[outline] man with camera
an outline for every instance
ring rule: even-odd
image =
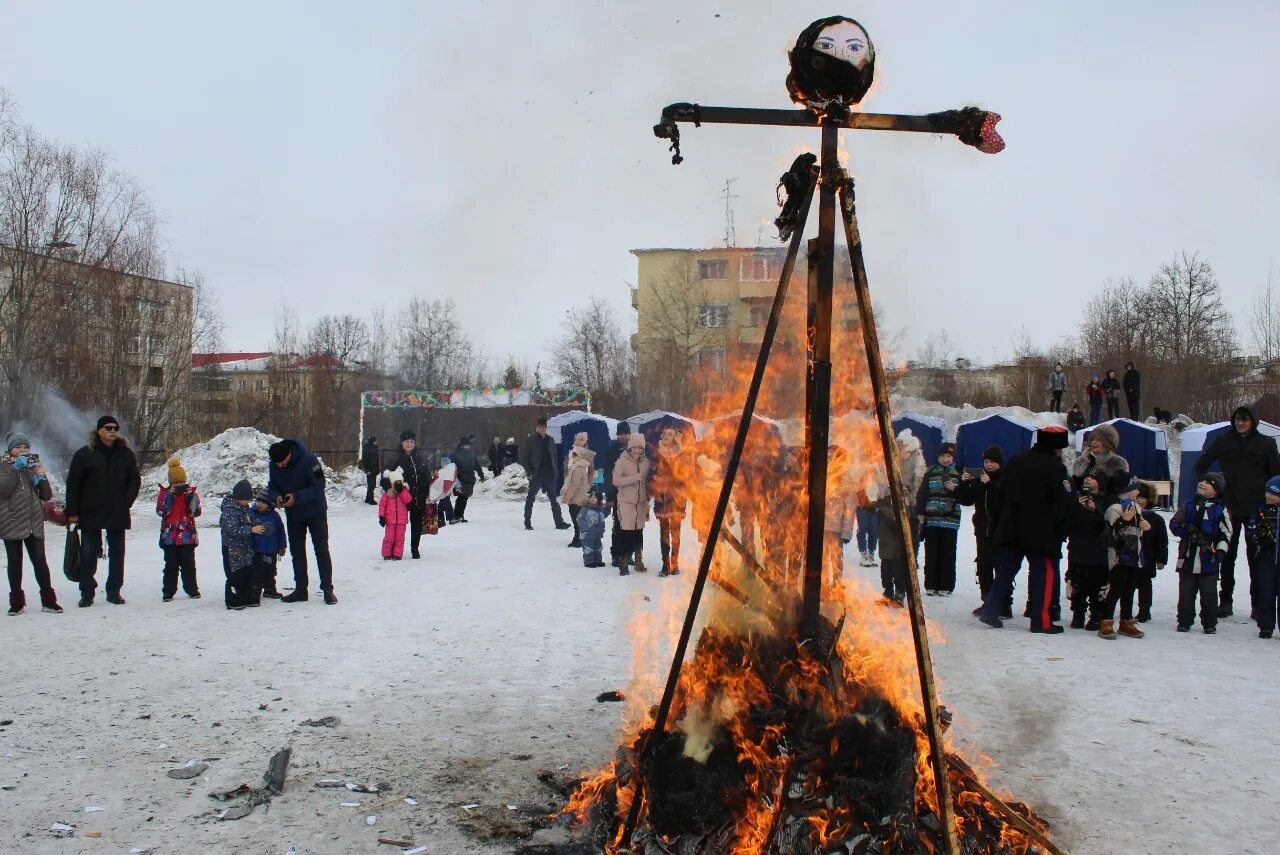
[[[98,420],[96,428],[88,437],[89,443],[74,453],[65,485],[68,523],[79,526],[81,542],[80,608],[92,606],[97,588],[96,571],[105,536],[108,559],[108,574],[105,585],[107,603],[125,605],[121,592],[124,577],[125,531],[131,528],[130,510],[140,491],[141,481],[136,457],[126,438],[120,435],[118,419],[105,414]]]

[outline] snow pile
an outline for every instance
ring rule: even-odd
[[[188,482],[196,487],[204,498],[210,499],[228,495],[239,480],[247,478],[257,491],[265,487],[269,466],[268,447],[281,439],[251,427],[238,427],[226,430],[209,440],[174,452],[170,457],[177,457],[188,474]],[[327,485],[326,496],[331,503],[344,503],[363,498],[365,486],[364,476],[353,466],[338,474],[322,462]],[[161,485],[167,483],[167,461],[142,473],[141,500],[154,500]]]
[[[516,463],[504,467],[500,474],[476,486],[476,492],[482,495],[509,501],[523,501],[528,491],[528,479],[524,468]]]

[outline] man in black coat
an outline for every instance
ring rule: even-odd
[[[287,536],[295,580],[295,589],[280,600],[286,603],[306,602],[309,598],[309,575],[306,551],[306,538],[310,535],[324,601],[328,605],[336,605],[338,601],[334,592],[327,513],[326,481],[323,467],[318,457],[309,451],[301,441],[296,439],[284,439],[269,446],[268,484],[266,490],[267,499],[285,511]]]
[[[411,558],[420,559],[420,545],[423,532],[425,510],[428,504],[430,488],[435,476],[436,468],[427,453],[417,447],[416,434],[410,430],[404,430],[400,435],[400,446],[390,469],[400,468],[412,498],[408,509],[410,525],[410,536]]]
[[[473,450],[473,438],[465,436],[460,438],[457,446],[450,456],[456,467],[456,481],[454,492],[456,499],[454,503],[454,523],[466,523],[465,513],[469,499],[473,494],[477,476],[480,481],[487,480]]]
[[[380,470],[380,453],[375,436],[370,436],[365,442],[362,449],[360,462],[362,471],[366,472],[367,486],[365,503],[371,505],[379,504],[374,497],[374,492]]]
[[[1219,618],[1233,615],[1232,601],[1235,584],[1235,566],[1243,524],[1262,506],[1267,479],[1280,474],[1280,457],[1275,439],[1260,433],[1257,428],[1257,418],[1250,408],[1242,406],[1233,411],[1232,428],[1217,436],[1197,460],[1195,468],[1196,479],[1203,478],[1215,462],[1219,464],[1227,482],[1223,499],[1232,520],[1232,531],[1227,555],[1220,568]],[[1245,548],[1250,572],[1250,589],[1251,605],[1256,596],[1255,561],[1252,549]]]
[[[556,529],[561,530],[573,527],[564,521],[560,507],[557,501],[556,488],[558,465],[555,443],[547,433],[547,422],[545,418],[538,418],[534,433],[527,438],[520,463],[527,473],[529,486],[524,509],[524,525],[526,530],[532,530],[531,518],[533,506],[539,492],[545,492],[549,498]]]
[[[131,527],[130,509],[139,494],[141,481],[136,457],[125,437],[119,435],[119,423],[114,417],[105,415],[98,420],[95,432],[89,436],[89,443],[74,454],[66,481],[66,511],[69,523],[79,525],[81,542],[80,608],[93,605],[97,585],[95,576],[105,530],[108,559],[108,574],[105,585],[108,603],[123,605],[125,601],[120,593],[124,578],[125,531]]]
[[[1126,398],[1131,420],[1142,421],[1140,405],[1141,383],[1141,376],[1132,361],[1126,364],[1126,370],[1122,378],[1122,385]]]
[[[1067,447],[1068,435],[1064,428],[1052,426],[1039,429],[1036,443],[1032,448],[1013,457],[1004,475],[1004,499],[996,529],[998,556],[998,574],[981,607],[973,612],[983,623],[998,628],[1004,626],[1000,616],[1011,595],[1014,581],[1024,559],[1028,562],[1032,633],[1062,634],[1063,626],[1051,623],[1051,614],[1056,608],[1060,594],[1059,566],[1063,542],[1066,538],[1069,504],[1074,489],[1059,454]]]

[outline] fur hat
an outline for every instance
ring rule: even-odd
[[[1093,428],[1088,434],[1087,438],[1089,442],[1096,438],[1110,451],[1115,452],[1118,448],[1120,439],[1119,434],[1114,426],[1107,424],[1101,424]]]
[[[903,450],[909,453],[913,453],[921,448],[920,441],[909,428],[904,428],[897,436],[897,441]]]
[[[646,448],[646,441],[644,435],[639,433],[631,434],[627,444],[628,450],[638,447],[642,449]]]
[[[1202,482],[1206,482],[1213,486],[1216,495],[1220,496],[1224,493],[1226,485],[1226,479],[1221,473],[1215,472],[1210,472],[1198,479],[1197,483]]]
[[[1140,481],[1138,488],[1140,497],[1146,500],[1147,504],[1152,507],[1155,506],[1157,499],[1156,489],[1153,483],[1146,481]],[[1274,479],[1277,483],[1277,489],[1280,490],[1280,475]],[[1276,495],[1280,495],[1279,491]]]
[[[950,454],[954,457],[956,451],[956,447],[955,443],[947,442],[943,442],[939,447],[938,455]]]
[[[1001,447],[996,444],[992,444],[985,449],[982,455],[982,460],[989,460],[994,462],[1001,466],[1005,465],[1005,456]]]
[[[11,452],[16,447],[23,446],[30,447],[31,443],[30,439],[25,434],[18,432],[8,434],[6,451]]]
[[[1049,450],[1058,450],[1065,449],[1068,444],[1068,433],[1064,427],[1053,425],[1037,429],[1036,445]]]
[[[233,486],[231,494],[232,498],[236,500],[249,500],[253,498],[254,493],[251,485],[248,480],[242,479]]]
[[[400,443],[408,440],[416,440],[416,434],[411,430],[406,429],[401,432],[399,436]]]
[[[188,476],[179,459],[175,457],[169,460],[167,466],[167,477],[170,484],[186,483]]]
[[[269,458],[274,463],[282,463],[289,457],[293,449],[291,445],[284,440],[269,445]]]
[[[401,467],[398,467],[393,470],[387,470],[382,473],[381,479],[388,482],[393,485],[398,482],[403,483],[404,481],[404,475]]]

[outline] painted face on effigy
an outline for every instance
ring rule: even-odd
[[[859,69],[863,69],[870,60],[869,37],[862,27],[851,21],[840,21],[823,29],[813,44],[815,50],[845,61]]]

